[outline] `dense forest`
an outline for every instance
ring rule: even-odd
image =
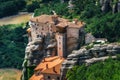
[[[91,32],[95,37],[102,38],[107,38],[109,42],[120,42],[120,13],[118,12],[113,13],[112,9],[112,5],[116,4],[117,0],[111,0],[113,1],[110,5],[109,4],[107,9],[104,13],[101,9],[101,6],[99,2],[99,0],[74,0],[71,2],[68,1],[70,0],[0,0],[0,18],[3,17],[13,15],[18,13],[19,12],[24,11],[33,12],[36,14],[33,16],[38,16],[44,14],[53,14],[52,11],[54,11],[60,16],[71,20],[75,18],[76,18],[85,22],[86,24],[86,29],[85,27],[86,32]],[[27,25],[25,24],[20,24],[16,25],[6,25],[0,26],[0,68],[17,68],[21,69],[21,67],[23,60],[25,52],[25,48],[27,44],[26,27],[23,27]],[[88,67],[84,66],[84,65],[80,67],[75,67],[74,73],[70,71],[70,75],[74,75],[69,77],[69,75],[68,73],[69,80],[75,80],[74,76],[75,78],[76,76],[76,80],[115,80],[120,79],[120,77],[117,75],[120,75],[119,71],[120,65],[120,64],[119,60],[112,60],[102,63],[98,63]],[[83,77],[83,78],[81,77],[82,75]]]
[[[83,66],[76,66],[73,68],[71,69],[73,70],[69,70],[67,74],[67,80],[119,80],[120,78],[119,74],[120,76],[120,56],[119,58],[115,60],[111,59],[111,58],[103,62],[99,62],[91,65],[89,66],[81,65]]]
[[[10,25],[0,26],[0,37],[1,35],[0,40],[0,68],[16,68],[21,69],[22,62],[23,62],[25,47],[27,43],[27,37],[25,36],[26,34],[26,28],[22,27],[26,24],[20,24],[18,25]]]
[[[18,11],[22,10],[25,6],[26,4],[24,0],[0,0],[0,18],[6,16],[8,16],[13,15],[18,13]]]

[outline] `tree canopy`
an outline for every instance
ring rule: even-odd
[[[89,66],[81,65],[83,66],[76,66],[70,70],[68,71],[67,76],[67,80],[119,80],[120,78],[119,74],[120,76],[120,61],[119,60],[115,60],[109,59],[104,62],[100,62],[93,64]]]
[[[20,70],[23,61],[24,55],[25,47],[27,43],[27,37],[24,37],[26,31],[25,28],[24,29],[22,24],[20,25],[10,25],[0,26],[0,37],[1,35],[0,40],[0,68],[1,68],[5,67],[4,68],[8,67],[6,68],[10,67],[15,68],[19,68]]]

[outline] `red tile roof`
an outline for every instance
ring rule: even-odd
[[[64,60],[65,59],[58,56],[56,56],[54,57],[45,58],[35,69],[36,70],[41,70],[41,73],[47,73],[56,74],[60,74],[60,68],[62,64],[62,63]],[[53,68],[54,68],[56,72],[54,72]]]
[[[50,22],[54,23],[53,19],[52,21],[52,16],[46,15],[40,15],[42,16],[35,17],[30,19],[30,21],[36,22],[40,22],[45,23]]]
[[[55,57],[50,57],[46,58],[43,60],[42,61],[35,69],[35,71],[39,71],[40,69],[41,74],[39,75],[35,75],[35,74],[28,80],[44,80],[44,76],[43,75],[44,73],[51,74],[60,75],[60,69],[62,65],[62,63],[64,60],[64,58],[57,56],[53,56]]]
[[[37,75],[34,74],[29,80],[44,80],[44,78],[42,74],[37,76]]]

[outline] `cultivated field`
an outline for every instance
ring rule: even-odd
[[[1,18],[0,19],[0,25],[14,24],[19,24],[20,23],[29,21],[30,17],[31,19],[32,13],[20,13],[20,14],[12,16]]]
[[[14,69],[0,69],[0,80],[20,80],[21,72],[21,71]]]

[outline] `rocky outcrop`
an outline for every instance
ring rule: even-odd
[[[120,12],[120,0],[119,1],[107,0],[100,0],[100,3],[102,12],[104,12],[105,13],[110,11],[111,9],[113,13]]]
[[[55,38],[54,37],[56,36],[52,35],[49,35],[49,34],[46,36],[40,36],[32,41],[28,41],[30,42],[28,43],[25,51],[25,56],[24,61],[22,67],[23,67],[22,78],[21,76],[22,79],[20,80],[29,80],[26,78],[29,71],[27,71],[28,68],[35,67],[41,62],[43,58],[49,56],[54,55],[50,53],[54,52],[55,53],[54,51],[56,51],[56,47],[55,49],[57,43],[56,42]]]
[[[108,13],[111,9],[110,2],[112,0],[100,0],[101,6],[102,4],[101,10],[106,13],[107,11]]]
[[[44,54],[43,46],[42,42],[43,44],[43,39],[39,37],[40,38],[37,38],[33,41],[29,42],[26,48],[25,54],[26,52],[25,56],[25,60],[27,60],[27,65],[25,66],[29,66],[38,65],[41,59],[39,58],[42,58]]]
[[[99,45],[101,44],[97,44],[95,45],[91,48],[90,49],[86,49],[86,46],[80,49],[81,50],[73,51],[72,54],[70,54],[64,62],[63,62],[61,70],[61,77],[62,75],[61,80],[64,80],[66,74],[68,69],[71,69],[73,66],[78,65],[84,64],[89,65],[96,62],[100,61],[104,61],[104,60],[109,58],[110,54],[112,57],[112,58],[116,58],[116,54],[120,54],[120,45],[116,44],[107,44]]]

